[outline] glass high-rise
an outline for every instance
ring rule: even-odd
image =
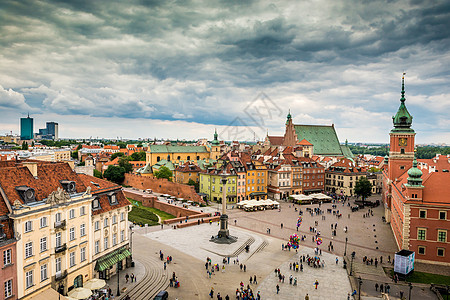
[[[20,119],[21,131],[21,140],[28,140],[33,139],[33,118],[31,118],[30,119],[29,114],[27,118],[22,118]]]

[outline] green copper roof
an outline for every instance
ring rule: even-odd
[[[414,130],[410,128],[411,126],[413,117],[410,115],[406,107],[405,102],[404,77],[402,77],[402,83],[401,100],[400,98],[401,103],[399,108],[395,116],[391,117],[393,118],[394,129],[391,130],[391,132],[414,132]]]
[[[423,173],[422,172],[418,167],[417,169],[417,161],[415,157],[414,156],[413,164],[412,168],[409,169],[407,173],[408,175],[407,182],[407,186],[422,186],[422,179],[421,177]]]
[[[346,158],[353,159],[355,157],[348,145],[347,143],[344,145],[340,145],[341,150],[343,154]]]
[[[170,161],[164,160],[160,160],[160,161],[153,165],[152,167],[153,169],[158,170],[163,166],[167,167],[169,170],[174,171],[175,169],[175,168],[174,164]]]
[[[216,129],[215,131],[214,136],[214,140],[210,143],[215,146],[216,146],[220,144],[218,140],[218,135]]]
[[[146,174],[151,174],[153,173],[152,168],[150,164],[148,164],[144,167],[140,168],[136,171],[137,173]]]
[[[149,152],[154,153],[199,153],[208,152],[207,148],[204,146],[182,146],[162,145],[150,145],[150,149]]]
[[[294,125],[295,131],[297,135],[299,141],[305,139],[311,143],[314,147],[313,152],[317,155],[337,155],[339,156],[344,155],[336,133],[334,127],[335,126],[317,125]]]
[[[289,121],[290,120],[292,119],[292,117],[290,113],[290,109],[289,112],[287,116],[287,118],[286,125]]]

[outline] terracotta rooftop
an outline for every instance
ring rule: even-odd
[[[284,137],[282,136],[267,136],[271,145],[282,145],[284,141]]]
[[[312,144],[308,141],[305,139],[302,140],[296,144],[298,145],[309,146],[313,146],[313,144]]]

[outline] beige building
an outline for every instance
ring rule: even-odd
[[[92,277],[91,266],[89,227],[91,215],[90,204],[93,198],[67,164],[49,164],[25,163],[18,165],[14,168],[0,168],[0,176],[1,194],[11,206],[10,218],[14,220],[14,225],[17,241],[17,257],[16,264],[18,277],[17,282],[18,298],[26,299],[50,287],[65,293],[71,288],[79,286],[85,281]]]

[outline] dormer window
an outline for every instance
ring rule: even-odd
[[[118,202],[117,203],[116,193],[109,193],[108,195],[109,201],[111,205],[117,204]]]
[[[75,193],[76,191],[76,183],[74,181],[66,180],[61,180],[60,182],[66,192],[71,193]]]
[[[100,206],[99,200],[100,199],[96,198],[92,201],[92,209],[94,210],[102,208]]]
[[[4,225],[2,224],[0,224],[0,240],[5,238],[6,236],[5,232],[4,231]]]
[[[27,186],[18,186],[20,187],[16,187],[16,189],[19,194],[21,198],[24,202],[26,204],[36,201],[34,189]]]

